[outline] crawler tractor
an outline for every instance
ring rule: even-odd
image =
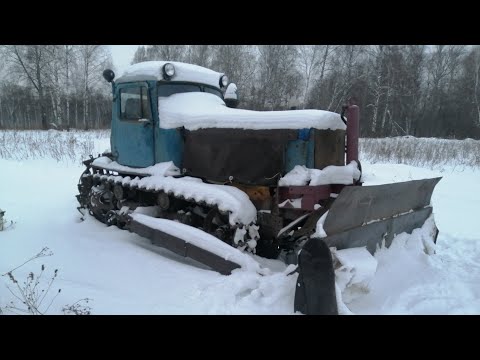
[[[433,190],[440,178],[374,186],[363,186],[358,152],[359,130],[359,107],[353,102],[344,107],[341,114],[319,110],[253,111],[236,108],[238,102],[235,84],[229,84],[226,75],[199,66],[177,62],[152,61],[131,65],[117,81],[112,70],[105,70],[103,76],[112,86],[113,101],[111,129],[111,151],[85,161],[86,168],[79,180],[77,196],[82,214],[86,211],[100,221],[134,232],[173,252],[193,259],[225,275],[244,265],[235,254],[254,253],[259,256],[280,259],[289,264],[296,264],[297,279],[294,310],[304,314],[338,314],[332,250],[363,248],[373,254],[379,245],[390,246],[394,235],[420,228],[432,214],[430,201]]]

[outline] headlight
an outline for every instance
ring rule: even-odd
[[[163,67],[164,78],[168,80],[169,79],[174,76],[175,72],[175,68],[173,64],[169,63],[166,63]]]
[[[224,76],[221,76],[219,84],[220,84],[220,87],[226,87],[228,84],[228,77],[226,75],[222,75]]]

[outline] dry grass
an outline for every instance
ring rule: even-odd
[[[365,138],[360,139],[360,160],[375,163],[385,163],[404,164],[434,169],[440,169],[445,166],[480,168],[480,140],[458,140],[427,138],[418,138],[410,137],[381,138],[377,139]],[[76,130],[68,132],[51,130],[47,131],[38,131],[34,130],[20,131],[7,130],[0,132],[0,159],[21,160],[50,158],[60,161],[69,161],[78,163],[88,158],[90,154],[97,155],[109,147],[110,130],[80,131]]]
[[[53,252],[48,247],[44,247],[40,252],[13,269],[0,276],[9,279],[9,284],[5,284],[8,291],[11,295],[11,300],[5,305],[0,307],[0,314],[9,313],[20,315],[44,315],[49,314],[50,307],[61,293],[61,289],[57,289],[51,292],[54,283],[58,275],[58,269],[54,270],[51,276],[46,276],[46,267],[42,264],[39,271],[35,274],[32,270],[28,273],[27,278],[23,281],[16,276],[15,271],[40,258],[52,256]],[[70,305],[68,304],[62,308],[63,313],[67,315],[90,315],[92,308],[86,304],[93,299],[84,298]]]
[[[360,160],[367,161],[373,163],[388,163],[403,164],[432,169],[440,169],[445,166],[450,166],[468,168],[480,168],[480,140],[473,140],[471,139],[461,140],[439,139],[433,138],[397,137],[393,138],[384,138],[376,139],[364,138],[360,140]]]
[[[60,131],[52,130],[46,131],[26,130],[22,131],[10,130],[0,131],[0,158],[2,159],[22,161],[20,160],[51,158],[58,161],[70,161],[78,163],[87,158],[91,154],[95,154],[96,144],[101,140],[109,139],[110,134],[110,130],[82,131]]]

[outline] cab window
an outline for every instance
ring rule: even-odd
[[[150,120],[152,119],[147,87],[142,86],[137,87],[132,87],[124,88],[120,90],[120,120],[134,120],[145,119]]]
[[[221,98],[224,98],[222,97],[222,93],[221,91],[214,88],[208,87],[209,86],[204,86],[204,91],[208,93],[210,93],[216,95]]]
[[[219,90],[209,86],[197,84],[185,83],[160,83],[158,87],[158,96],[161,98],[170,96],[174,94],[190,92],[205,92],[213,94],[218,96],[223,99],[222,92]]]
[[[158,96],[161,97],[167,97],[171,95],[179,93],[194,92],[200,92],[201,90],[200,86],[192,84],[171,83],[169,84],[161,84],[158,88]]]

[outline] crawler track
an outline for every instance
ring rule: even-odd
[[[87,168],[80,178],[78,186],[79,192],[77,198],[80,203],[79,211],[86,210],[99,220],[109,225],[116,225],[122,228],[129,224],[128,213],[134,210],[146,213],[151,216],[180,222],[201,229],[234,247],[240,247],[244,249],[254,250],[258,236],[257,228],[254,223],[256,216],[256,210],[246,194],[231,186],[219,185],[205,183],[196,178],[164,176],[152,176],[130,172],[121,173],[96,166],[92,166],[93,159],[84,162]],[[243,223],[237,220],[248,220]]]

